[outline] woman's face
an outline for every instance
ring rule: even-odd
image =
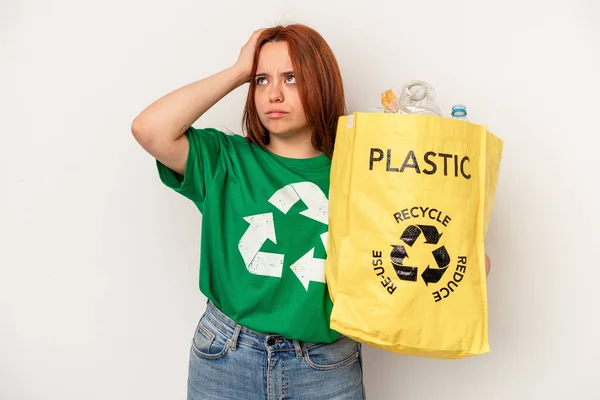
[[[312,127],[308,124],[300,98],[290,57],[287,42],[280,41],[278,42],[269,42],[263,45],[260,51],[255,79],[256,87],[254,98],[259,119],[272,136],[278,136],[282,138],[287,138],[298,135],[312,135]]]

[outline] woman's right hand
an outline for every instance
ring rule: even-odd
[[[257,30],[253,33],[248,41],[241,49],[240,54],[236,63],[234,67],[239,69],[243,74],[246,78],[246,83],[251,79],[252,67],[253,66],[255,49],[257,44],[257,41],[260,35],[266,28]]]

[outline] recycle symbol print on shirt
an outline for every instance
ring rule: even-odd
[[[267,240],[277,244],[273,213],[264,213],[245,217],[244,219],[249,225],[238,243],[238,247],[247,269],[251,274],[265,276],[281,278],[284,264],[284,254],[260,251],[263,245]],[[288,185],[276,191],[268,201],[285,215],[297,202],[302,201],[307,208],[298,214],[310,219],[324,224],[324,232],[319,236],[323,245],[327,250],[328,226],[328,199],[319,187],[311,182],[301,182]],[[325,283],[325,259],[314,257],[315,247],[313,247],[290,266],[290,268],[307,291],[311,281]]]

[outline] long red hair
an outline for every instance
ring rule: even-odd
[[[303,106],[307,121],[313,128],[312,143],[314,148],[332,157],[334,147],[338,118],[346,113],[344,91],[340,70],[336,59],[330,47],[319,33],[304,25],[294,24],[269,28],[262,32],[257,42],[249,89],[242,122],[246,132],[246,139],[264,148],[270,142],[269,133],[259,119],[254,99],[256,87],[255,77],[260,50],[265,43],[277,41],[284,41],[288,44],[290,56],[298,86],[300,99]]]

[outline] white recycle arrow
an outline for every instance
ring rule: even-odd
[[[288,185],[277,191],[268,201],[285,214],[286,214],[293,205],[301,199],[308,209],[303,211],[300,214],[327,225],[328,223],[328,199],[317,185],[311,182],[301,182]]]
[[[314,258],[314,253],[315,247],[290,266],[291,269],[298,278],[307,291],[310,281],[325,283],[325,259]],[[326,249],[327,247],[327,231],[321,235],[321,239]]]
[[[281,254],[260,252],[260,249],[266,240],[270,240],[276,244],[276,238],[272,213],[265,213],[243,218],[250,224],[240,240],[238,244],[238,248],[243,258],[248,271],[253,274],[280,278],[282,275],[284,256]]]

